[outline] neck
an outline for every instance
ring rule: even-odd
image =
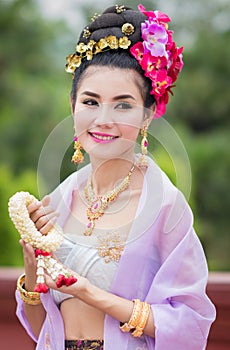
[[[130,159],[113,159],[95,163],[96,162],[91,162],[92,166],[92,181],[94,192],[98,195],[103,195],[110,191],[117,185],[119,181],[123,180],[128,174],[134,162],[134,156]]]

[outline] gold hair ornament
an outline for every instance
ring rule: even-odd
[[[85,27],[87,28],[84,28],[83,33],[83,37],[87,39],[88,38],[90,37],[91,33],[89,30],[89,27]]]
[[[115,5],[115,7],[117,14],[119,14],[123,12],[123,11],[127,11],[126,10],[124,5]]]
[[[104,51],[122,49],[127,49],[131,44],[131,42],[126,35],[118,39],[116,36],[107,36],[109,37],[102,38],[97,42],[91,39],[87,44],[80,42],[76,47],[76,52],[67,56],[66,72],[73,74],[77,68],[79,68],[84,58],[88,60],[92,60],[93,56]]]
[[[129,36],[133,34],[135,29],[133,25],[130,23],[127,23],[123,24],[123,25],[121,29],[123,34],[126,34],[124,35]]]
[[[94,22],[97,18],[101,16],[100,14],[96,13],[91,17],[91,22]]]

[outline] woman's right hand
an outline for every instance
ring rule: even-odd
[[[58,214],[59,213],[55,212],[53,208],[49,206],[50,201],[50,197],[49,196],[45,196],[40,202],[38,201],[34,202],[27,207],[28,212],[30,216],[30,218],[34,223],[37,229],[38,230],[39,230],[41,234],[46,235],[51,229],[57,220]]]
[[[46,235],[54,225],[57,219],[58,215],[49,205],[50,200],[50,196],[45,196],[40,202],[38,201],[34,202],[27,207],[28,212],[30,216],[30,219],[34,222],[35,226],[40,232],[41,234]],[[33,291],[36,284],[36,268],[37,264],[33,247],[28,243],[20,239],[20,243],[23,249],[25,272],[26,276],[25,285],[26,290]]]

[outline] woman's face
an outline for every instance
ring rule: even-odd
[[[129,157],[133,157],[134,148],[140,128],[143,127],[144,117],[144,111],[143,100],[140,89],[140,78],[135,71],[122,69],[96,66],[90,66],[86,71],[78,86],[76,102],[74,113],[74,125],[76,134],[85,151],[92,157],[99,159],[105,159]],[[139,85],[137,82],[139,78]]]

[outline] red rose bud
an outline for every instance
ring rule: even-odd
[[[50,256],[51,254],[40,249],[36,249],[35,252],[35,256],[38,257],[38,255],[46,256]]]
[[[65,285],[68,286],[69,286],[75,283],[76,281],[77,283],[77,278],[73,277],[75,276],[70,276],[66,278],[65,279]]]
[[[46,284],[42,283],[38,283],[40,284],[37,284],[34,290],[36,292],[43,293],[47,293],[48,291],[48,286],[47,288]]]
[[[56,283],[57,287],[59,288],[64,285],[65,285],[65,276],[63,274],[59,274],[57,278]]]

